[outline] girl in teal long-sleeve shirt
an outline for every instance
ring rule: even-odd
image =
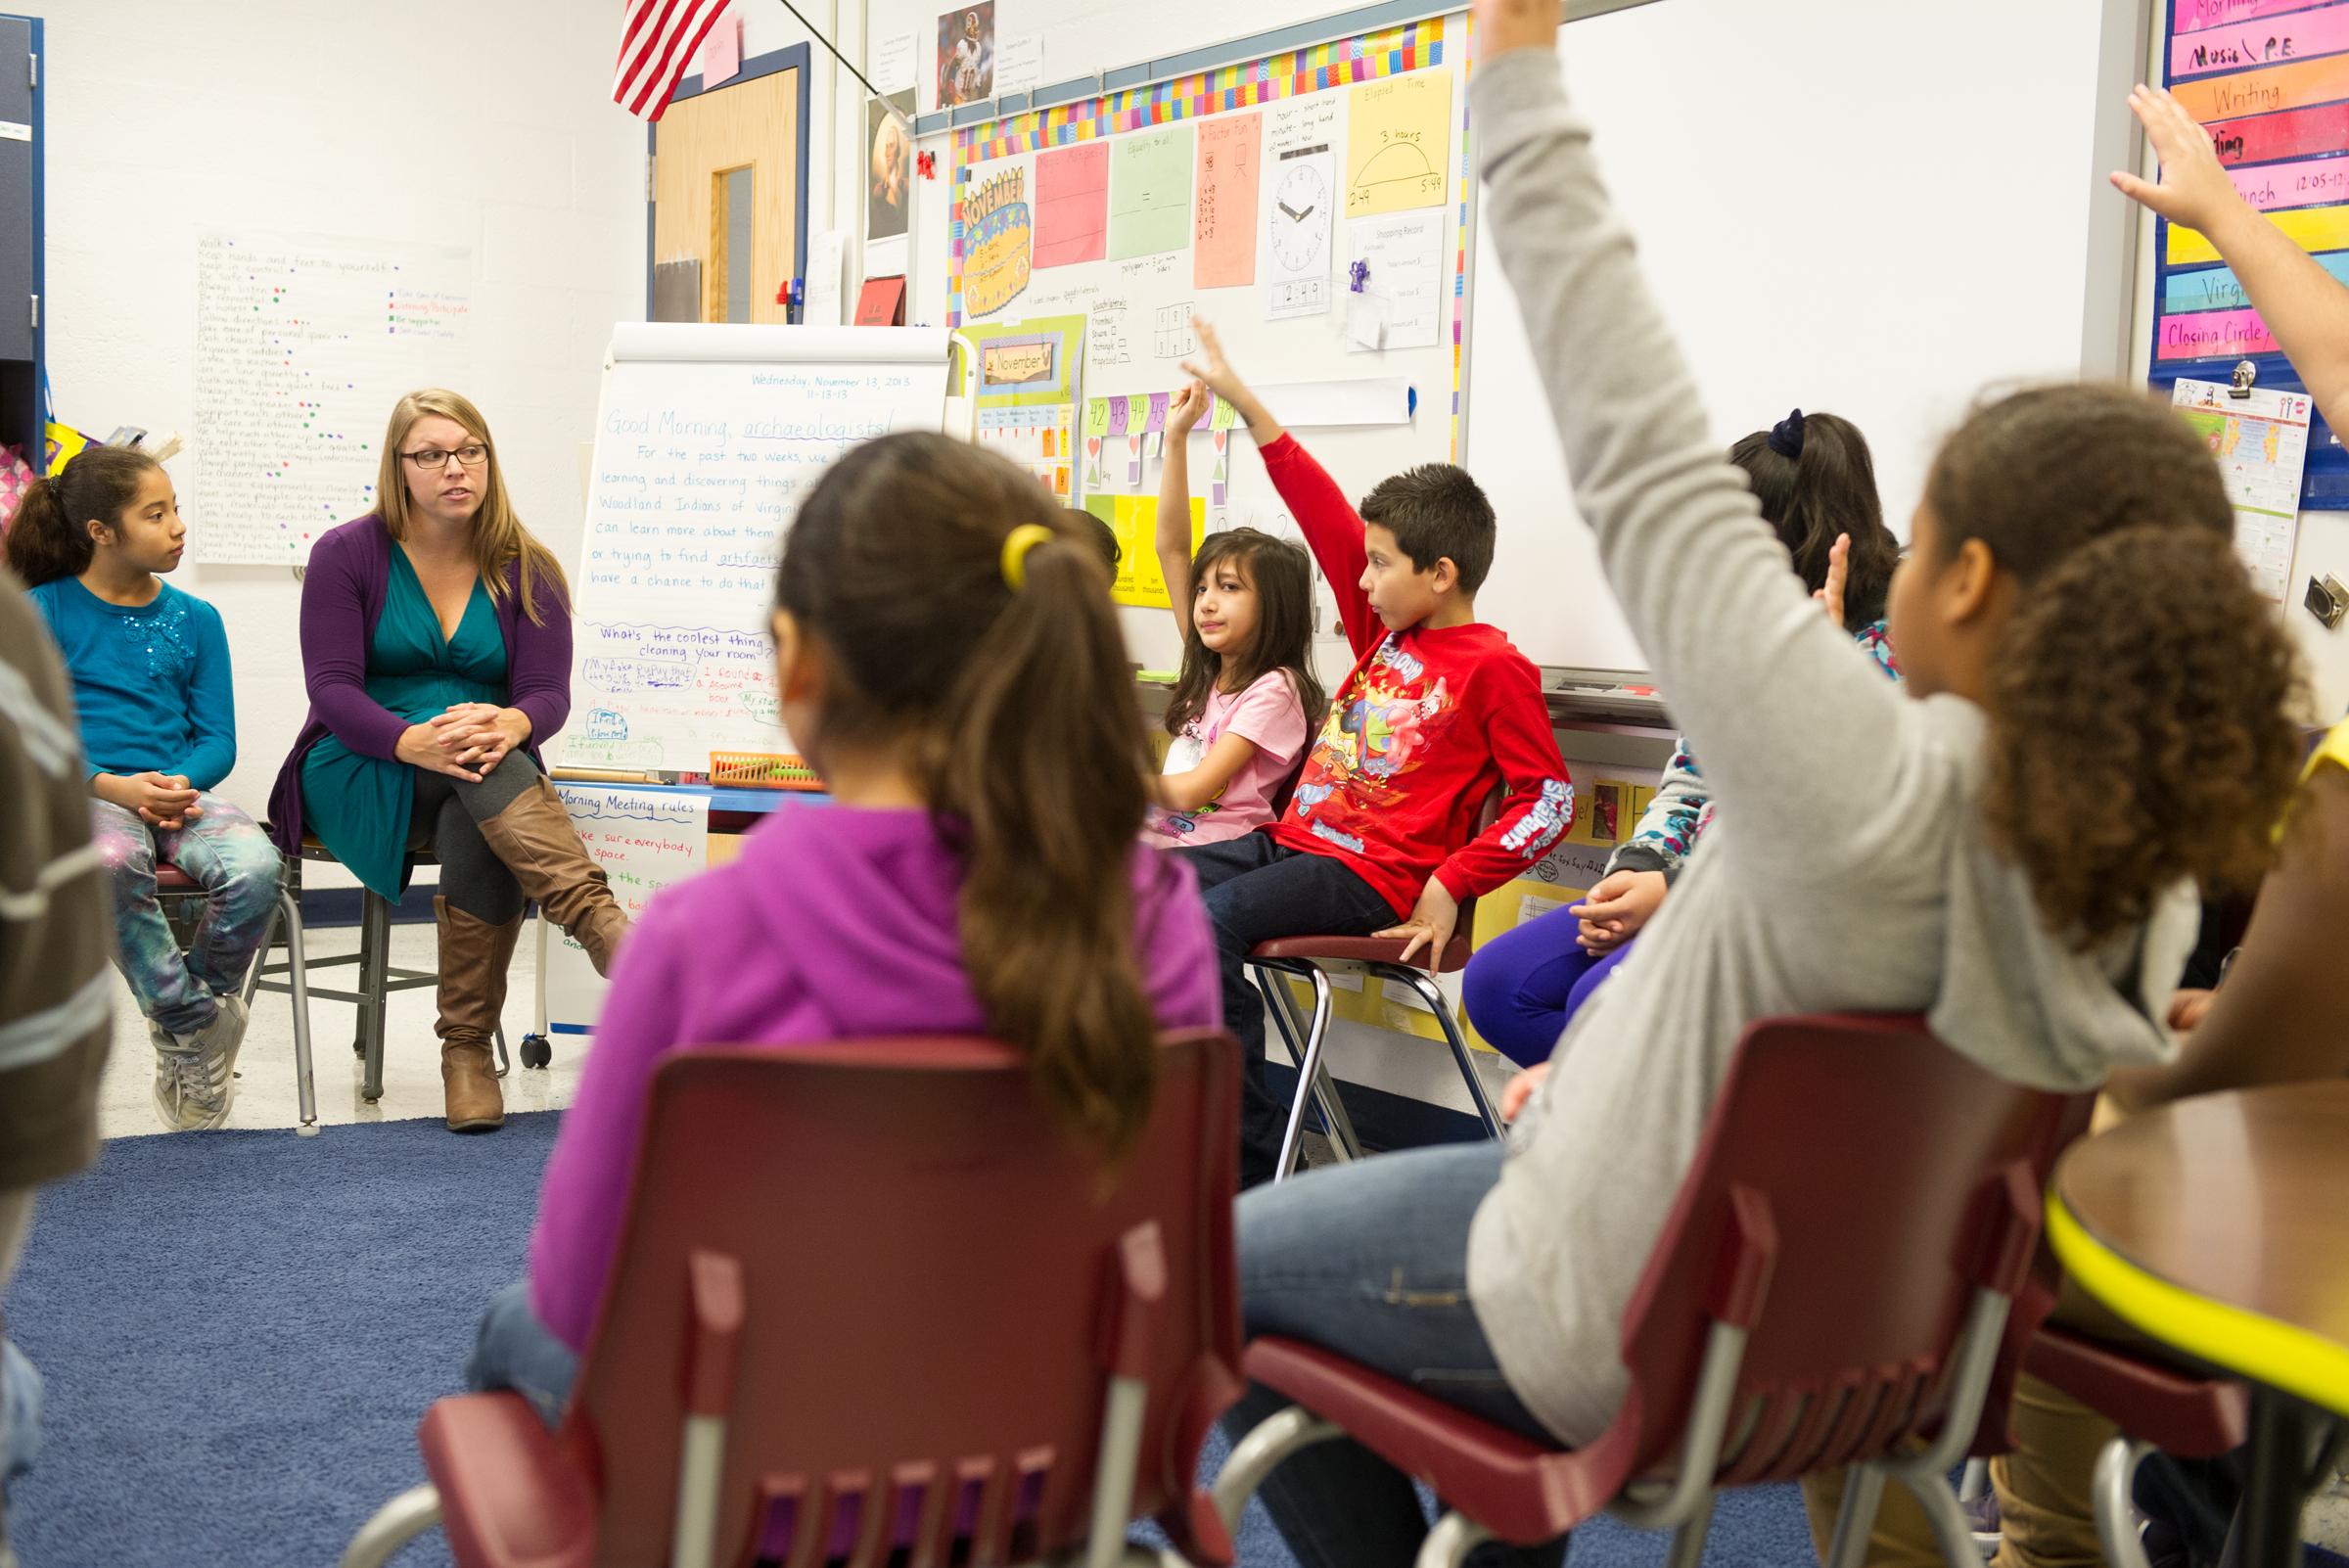
[[[119,447],[92,447],[29,489],[7,535],[7,555],[61,647],[71,680],[89,766],[94,847],[112,874],[119,966],[147,1017],[157,1060],[153,1101],[164,1125],[179,1130],[221,1126],[227,1116],[247,1015],[240,989],[267,928],[279,882],[280,856],[263,832],[236,806],[213,792],[235,762],[234,702],[227,642],[218,611],[161,579],[180,562],[185,534],[170,479],[150,456]],[[191,948],[183,954],[156,897],[156,866],[173,864],[205,889],[208,898]]]

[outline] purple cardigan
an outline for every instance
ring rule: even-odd
[[[371,513],[324,532],[313,546],[302,589],[299,631],[311,712],[270,793],[269,832],[281,853],[299,854],[302,829],[300,786],[302,764],[311,746],[331,732],[350,753],[392,761],[407,722],[370,698],[365,690],[367,651],[388,598],[392,541],[381,516]],[[507,656],[510,705],[529,715],[533,730],[525,750],[543,767],[537,748],[560,731],[569,715],[572,633],[569,606],[553,584],[540,581],[536,597],[542,625],[521,614],[518,560],[505,568],[506,593],[493,599]]]

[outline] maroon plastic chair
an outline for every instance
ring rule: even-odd
[[[1699,1562],[1716,1492],[1853,1465],[1826,1568],[1859,1568],[1886,1479],[1902,1481],[1927,1510],[1949,1568],[1979,1568],[1979,1558],[1946,1473],[1966,1452],[1997,1373],[2009,1309],[2039,1238],[2041,1190],[2059,1145],[2066,1099],[2002,1081],[1938,1043],[1915,1018],[1815,1017],[1763,1020],[1749,1026],[1709,1116],[1699,1149],[1627,1310],[1620,1345],[1632,1387],[1611,1426],[1586,1448],[1567,1452],[1528,1440],[1308,1344],[1267,1335],[1249,1345],[1242,1370],[1295,1402],[1243,1438],[1214,1488],[1226,1522],[1281,1458],[1315,1442],[1349,1436],[1433,1488],[1449,1509],[1418,1557],[1421,1568],[1451,1568],[1488,1537],[1528,1545],[1552,1540],[1602,1509],[1642,1528],[1674,1528],[1673,1568]]]
[[[376,1565],[438,1517],[462,1568],[583,1568],[586,1564],[779,1565],[783,1568],[1006,1568],[1084,1547],[1089,1568],[1122,1561],[1128,1519],[1152,1514],[1193,1561],[1229,1563],[1229,1538],[1193,1478],[1204,1434],[1242,1389],[1231,1210],[1236,1188],[1238,1050],[1228,1034],[1197,1030],[1162,1040],[1155,1107],[1130,1159],[1115,1173],[1074,1143],[1033,1091],[1023,1060],[1004,1045],[965,1038],[881,1039],[784,1049],[711,1048],[672,1055],[657,1073],[614,1273],[559,1432],[513,1393],[441,1399],[418,1428],[430,1484],[393,1500],[355,1539],[344,1563]]]
[[[1448,1000],[1432,976],[1463,970],[1471,954],[1476,901],[1473,897],[1460,902],[1454,934],[1440,954],[1424,952],[1419,962],[1403,963],[1404,939],[1316,935],[1275,939],[1257,944],[1246,960],[1261,969],[1310,979],[1315,995],[1310,1023],[1299,1020],[1287,985],[1276,982],[1260,987],[1283,1038],[1299,1065],[1298,1089],[1293,1098],[1273,1180],[1285,1180],[1295,1170],[1310,1088],[1320,1107],[1335,1152],[1343,1159],[1359,1158],[1361,1153],[1322,1065],[1334,1001],[1330,973],[1343,972],[1407,985],[1421,996],[1436,1018],[1489,1136],[1498,1140],[1506,1130],[1475,1067],[1473,1055]],[[1508,793],[1505,784],[1496,784],[1483,800],[1470,834],[1481,835],[1497,821]]]
[[[2131,1492],[2136,1466],[2155,1449],[2183,1458],[2213,1458],[2242,1446],[2248,1439],[2248,1391],[2240,1381],[2205,1378],[2065,1328],[2043,1324],[2028,1346],[2023,1369],[2115,1422],[2123,1430],[2098,1453],[2093,1493],[2099,1537],[2107,1559],[2116,1568],[2148,1568],[2148,1559],[2135,1527]]]

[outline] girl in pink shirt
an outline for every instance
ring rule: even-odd
[[[1172,740],[1144,842],[1164,849],[1234,839],[1275,820],[1274,799],[1302,757],[1327,699],[1311,668],[1311,568],[1304,550],[1253,529],[1218,531],[1192,557],[1186,438],[1212,402],[1205,387],[1194,381],[1174,394],[1168,410],[1156,546],[1185,652],[1164,722]]]

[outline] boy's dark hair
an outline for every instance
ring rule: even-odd
[[[1994,840],[2024,868],[2048,929],[2084,949],[2148,915],[2162,891],[2188,876],[2210,891],[2250,889],[2274,859],[2273,833],[2292,794],[2301,746],[2289,714],[2306,702],[2295,646],[2271,606],[2251,584],[2233,544],[2234,514],[2209,452],[2191,429],[2163,406],[2115,386],[2062,385],[2022,392],[1977,409],[1941,447],[1924,491],[1945,561],[1978,537],[2022,590],[1992,658],[1985,701],[1990,726],[1983,810]]]
[[[1123,551],[1115,532],[1108,523],[1089,511],[1080,508],[1064,508],[1080,530],[1093,538],[1114,578],[1122,563]]]
[[[1204,710],[1211,694],[1220,687],[1241,692],[1268,671],[1285,670],[1306,716],[1309,736],[1317,729],[1328,700],[1312,668],[1312,571],[1304,550],[1257,530],[1244,528],[1208,534],[1192,564],[1193,591],[1223,560],[1232,560],[1242,577],[1258,594],[1259,622],[1251,645],[1228,658],[1206,648],[1193,620],[1187,620],[1180,672],[1171,694],[1165,723],[1167,734],[1178,736]]]
[[[1453,561],[1461,592],[1473,596],[1489,574],[1495,548],[1496,514],[1486,494],[1464,468],[1447,462],[1418,465],[1382,481],[1363,497],[1359,513],[1366,524],[1375,523],[1387,530],[1417,572],[1429,572],[1444,557]]]
[[[113,532],[134,500],[147,474],[160,467],[151,455],[129,447],[91,445],[73,455],[56,475],[37,478],[25,491],[6,532],[6,561],[27,586],[79,575],[89,568],[96,547],[86,524],[96,520]]]
[[[1096,541],[1021,468],[977,446],[938,435],[904,433],[855,445],[830,466],[795,516],[778,569],[776,600],[823,654],[828,669],[816,761],[824,741],[896,749],[928,807],[939,836],[965,861],[957,917],[963,962],[990,1034],[1023,1051],[1040,1093],[1074,1130],[1122,1157],[1145,1127],[1155,1088],[1156,1025],[1134,947],[1134,842],[1144,823],[1151,756]],[[1005,539],[1027,524],[1053,534],[1025,551],[1016,591],[1005,577]]]
[[[1771,432],[1756,432],[1738,440],[1729,450],[1730,461],[1745,471],[1765,516],[1793,559],[1795,571],[1814,592],[1824,585],[1832,547],[1839,533],[1850,536],[1844,603],[1845,628],[1856,633],[1883,618],[1891,578],[1899,558],[1899,543],[1884,523],[1868,445],[1860,431],[1848,421],[1828,413],[1810,413],[1801,420],[1802,443],[1799,456],[1790,459],[1770,445]]]

